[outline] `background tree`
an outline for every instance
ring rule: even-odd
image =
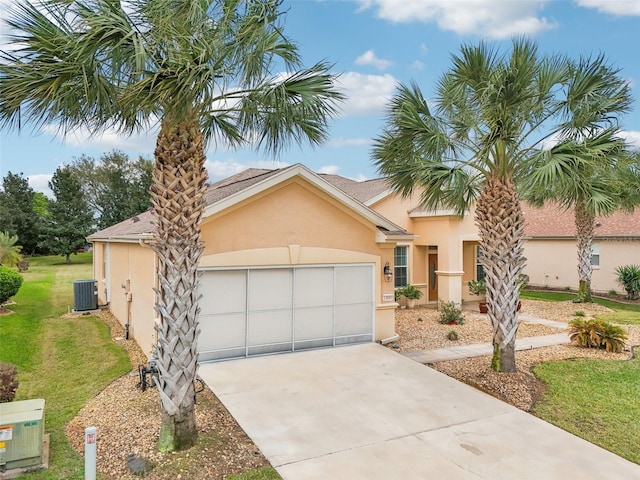
[[[528,201],[537,206],[541,206],[546,201],[552,200],[564,209],[573,209],[576,229],[577,253],[578,260],[577,267],[579,282],[576,302],[592,302],[591,281],[593,270],[591,260],[596,216],[607,216],[619,209],[632,210],[640,199],[634,193],[631,187],[640,183],[640,174],[630,161],[631,157],[623,139],[619,137],[616,129],[608,129],[598,132],[593,132],[592,136],[579,140],[568,138],[553,146],[550,155],[541,154],[531,173],[525,180],[525,195]],[[624,80],[614,76],[608,83],[608,91],[622,91]]]
[[[48,210],[50,215],[45,221],[43,229],[42,241],[48,251],[53,254],[64,255],[67,265],[71,262],[70,255],[76,253],[78,249],[86,244],[86,237],[92,232],[93,216],[85,200],[81,184],[71,168],[64,166],[58,168],[49,183],[50,188],[55,196],[55,200],[50,201]]]
[[[17,245],[18,237],[17,235],[11,235],[6,232],[0,232],[0,264],[7,266],[14,266],[23,259],[20,253],[22,246]]]
[[[163,409],[159,448],[164,451],[190,447],[197,439],[193,393],[197,367],[198,266],[203,249],[199,234],[206,187],[205,146],[210,140],[220,140],[233,147],[252,143],[275,155],[292,141],[318,144],[326,138],[328,118],[335,112],[335,101],[342,99],[324,62],[303,70],[297,46],[284,35],[280,0],[131,0],[124,11],[121,3],[93,0],[61,2],[50,0],[36,7],[22,0],[8,19],[9,32],[18,48],[0,56],[0,122],[18,127],[21,119],[40,125],[56,121],[62,132],[84,125],[94,132],[109,126],[125,132],[137,131],[159,122],[151,194],[155,220],[154,247],[158,260],[159,287],[156,293],[156,310],[161,320],[157,330],[158,346],[159,390]]]
[[[16,174],[10,172],[3,178],[2,191],[0,191],[0,228],[10,235],[17,235],[23,248],[23,253],[30,255],[37,253],[40,228],[40,217],[34,214],[34,197],[35,193],[22,173]]]
[[[77,176],[82,182],[87,201],[95,213],[98,228],[102,229],[127,219],[148,209],[151,204],[150,198],[151,174],[153,167],[153,161],[141,157],[132,162],[125,153],[115,150],[102,156],[99,161],[84,155],[73,162],[71,167],[77,172]]]
[[[626,86],[607,103],[599,96],[592,96],[593,89],[604,90],[613,70],[601,58],[576,62],[562,55],[540,56],[534,43],[525,39],[516,39],[509,52],[501,53],[485,44],[463,46],[459,55],[452,56],[452,66],[438,81],[432,110],[416,84],[399,86],[389,105],[386,124],[382,134],[374,141],[373,156],[379,171],[388,178],[394,190],[406,197],[419,189],[421,205],[428,209],[453,208],[462,216],[475,200],[475,221],[478,228],[487,289],[487,302],[493,329],[493,347],[492,368],[511,373],[516,370],[515,355],[519,277],[525,263],[522,246],[524,221],[518,190],[518,182],[531,173],[545,141],[550,137],[579,127],[582,131],[597,130],[611,123],[610,112],[624,112],[631,101]],[[584,154],[585,161],[596,156]]]

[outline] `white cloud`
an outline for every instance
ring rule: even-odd
[[[317,173],[324,174],[329,174],[334,175],[338,173],[339,169],[339,167],[335,165],[328,165],[320,167],[317,171]]]
[[[391,62],[387,60],[381,59],[376,56],[373,50],[368,50],[363,54],[356,58],[355,63],[358,65],[369,65],[373,66],[379,70],[382,71],[386,69],[391,66]]]
[[[327,142],[327,147],[339,147],[364,146],[371,145],[372,141],[370,138],[352,138],[336,137]]]
[[[289,164],[282,162],[262,160],[264,161],[257,161],[243,162],[233,159],[229,160],[221,161],[208,161],[204,164],[208,171],[210,182],[214,182],[228,177],[243,171],[249,168],[271,169],[277,169],[289,166]]]
[[[81,127],[71,132],[68,132],[62,140],[66,145],[90,148],[101,149],[106,151],[116,149],[126,151],[136,151],[142,154],[153,154],[158,131],[156,126],[143,134],[128,136],[120,134],[113,130],[108,130],[100,134],[92,135],[85,127]],[[42,128],[44,132],[53,135],[60,136],[56,126],[49,125]]]
[[[35,191],[44,193],[48,198],[53,198],[53,193],[49,187],[48,182],[52,179],[53,175],[51,174],[36,174],[30,175],[27,178],[29,186]]]
[[[361,6],[360,11],[370,8],[376,8],[378,17],[397,23],[418,21],[426,23],[435,22],[440,29],[466,35],[473,34],[499,39],[508,38],[515,35],[531,35],[546,30],[555,28],[556,24],[544,17],[539,17],[538,12],[548,0],[507,1],[503,0],[471,0],[465,1],[439,0],[358,0]]]
[[[426,65],[422,62],[418,60],[415,60],[410,66],[411,69],[416,70],[423,70],[425,66]]]
[[[624,131],[620,132],[620,136],[629,144],[631,145],[631,148],[635,149],[640,150],[640,131]]]
[[[575,0],[577,5],[587,8],[594,8],[601,12],[606,13],[623,16],[636,16],[640,15],[640,0]]]
[[[391,74],[379,75],[367,75],[354,72],[347,72],[339,77],[337,82],[343,89],[348,98],[342,106],[342,116],[350,116],[380,114],[384,109],[392,95],[398,81]]]

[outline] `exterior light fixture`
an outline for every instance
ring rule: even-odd
[[[386,282],[390,282],[392,277],[392,272],[390,267],[389,262],[386,262],[384,266],[383,271],[384,277]]]

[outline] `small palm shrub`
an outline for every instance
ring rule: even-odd
[[[640,291],[640,265],[624,265],[616,268],[617,280],[620,285],[624,288],[627,293],[627,299],[633,299],[637,298]]]
[[[453,341],[457,341],[459,337],[458,336],[457,332],[454,330],[450,330],[447,335],[448,340]]]
[[[24,278],[14,269],[0,265],[0,305],[6,302],[17,293],[21,286]]]
[[[15,365],[7,363],[0,363],[0,403],[13,402],[19,383],[16,377],[17,375],[17,368]]]
[[[585,312],[580,310],[577,311],[575,311],[574,314],[576,317],[585,317]]]
[[[459,304],[455,302],[451,301],[452,302],[441,302],[439,307],[440,313],[440,317],[439,322],[442,324],[454,324],[461,325],[465,323],[465,318],[462,314],[462,310]]]
[[[571,340],[576,342],[578,346],[590,348],[604,349],[609,352],[619,352],[623,351],[627,337],[626,333],[622,327],[599,320],[594,319],[590,320],[576,318],[569,322],[570,330],[569,335]]]

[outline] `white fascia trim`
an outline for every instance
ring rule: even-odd
[[[147,240],[152,239],[152,233],[142,233],[140,234],[119,235],[100,237],[90,236],[86,238],[90,243],[97,242],[127,243],[138,243],[142,240]]]
[[[368,207],[380,201],[388,196],[392,195],[394,193],[391,189],[384,191],[375,196],[363,203]]]
[[[376,226],[380,226],[389,230],[402,230],[402,228],[396,225],[381,215],[351,197],[338,188],[334,186],[317,175],[302,164],[295,164],[247,188],[233,194],[225,198],[206,207],[204,213],[203,218],[210,216],[225,210],[280,183],[296,176],[303,178],[320,189],[332,196],[345,205],[370,221]]]
[[[430,217],[453,216],[460,216],[452,209],[440,209],[432,211],[413,211],[409,213],[410,218],[425,217]],[[465,210],[464,215],[465,216],[469,214],[469,210]]]
[[[383,231],[377,230],[375,239],[376,243],[396,243],[403,242],[407,245],[411,244],[411,243],[420,236],[409,233],[405,234],[391,233],[388,234]]]

